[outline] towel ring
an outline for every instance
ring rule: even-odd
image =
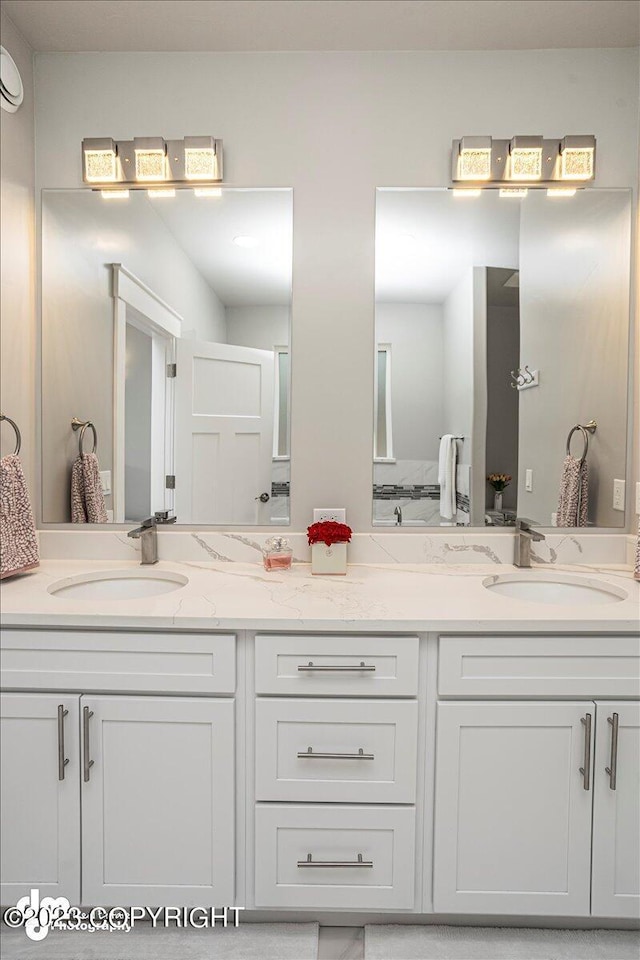
[[[593,434],[597,427],[597,423],[592,420],[587,425],[577,424],[570,430],[567,438],[566,451],[567,456],[571,455],[570,445],[573,434],[577,431],[581,431],[583,438],[583,452],[581,457],[575,459],[579,459],[580,463],[584,462],[587,456],[589,444],[589,433]]]
[[[16,443],[14,451],[14,455],[18,455],[20,451],[21,447],[21,434],[18,426],[14,420],[7,416],[0,414],[0,421],[5,421],[9,423],[12,427],[15,433],[16,439]]]
[[[76,431],[80,430],[79,445],[79,453],[82,458],[84,455],[84,447],[83,443],[86,430],[90,428],[93,434],[93,448],[92,453],[97,453],[97,432],[94,424],[90,421],[81,421],[77,418],[74,417],[71,422],[72,429]]]

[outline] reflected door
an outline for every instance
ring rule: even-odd
[[[175,510],[179,523],[228,524],[255,524],[269,522],[268,501],[270,497],[273,448],[274,354],[269,351],[230,345],[181,339],[177,343],[177,369],[175,400]]]

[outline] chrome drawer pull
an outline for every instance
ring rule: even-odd
[[[587,792],[590,788],[591,745],[591,733],[592,717],[590,713],[586,713],[585,717],[581,718],[581,723],[584,727],[584,766],[580,767],[579,770],[583,777],[583,787]]]
[[[58,780],[62,782],[65,778],[65,766],[69,763],[69,759],[65,757],[64,732],[64,719],[68,714],[68,710],[64,708],[64,705],[60,704],[57,709],[58,750]]]
[[[605,768],[605,772],[609,775],[610,781],[609,785],[611,790],[616,790],[617,774],[618,731],[619,725],[619,717],[618,713],[613,713],[611,717],[607,718],[607,722],[611,727],[611,739],[610,762],[610,766]]]
[[[311,853],[308,852],[306,860],[296,862],[299,868],[313,867],[330,868],[339,868],[362,867],[373,868],[373,861],[364,861],[361,853],[357,854],[357,861],[313,861]]]
[[[314,672],[318,671],[333,672],[375,672],[377,666],[373,665],[368,665],[362,660],[359,665],[316,665],[310,660],[307,665],[298,665],[298,671],[303,672]]]
[[[321,752],[313,752],[313,747],[308,747],[306,752],[298,752],[297,757],[300,759],[334,759],[339,760],[343,759],[350,760],[375,760],[374,754],[370,753],[365,754],[363,748],[359,748],[358,753],[343,753]]]
[[[90,778],[90,768],[94,765],[94,761],[90,759],[89,720],[94,715],[87,705],[83,709],[83,776],[84,782],[88,782]]]

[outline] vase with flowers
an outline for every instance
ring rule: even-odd
[[[352,529],[346,524],[334,521],[320,521],[308,527],[308,542],[311,547],[312,562],[310,571],[315,575],[345,575],[347,571],[347,544],[351,541]]]
[[[488,475],[487,479],[494,491],[494,510],[501,513],[503,512],[503,493],[505,489],[510,483],[512,479],[511,475],[493,473]]]

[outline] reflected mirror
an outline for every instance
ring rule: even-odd
[[[179,523],[214,524],[288,524],[289,516],[290,337],[292,282],[292,191],[288,189],[248,189],[216,188],[199,197],[191,190],[177,190],[173,196],[152,196],[145,191],[133,191],[125,199],[104,199],[98,191],[42,191],[42,518],[44,522],[136,522],[161,510],[176,516]]]
[[[460,197],[448,190],[379,189],[376,204],[376,330],[373,524],[438,526],[462,525],[502,527],[514,524],[516,514],[543,526],[623,527],[625,502],[616,482],[626,477],[627,396],[629,354],[630,196],[627,190],[581,190],[571,197],[549,197],[543,189],[518,198],[485,189],[478,198]]]

